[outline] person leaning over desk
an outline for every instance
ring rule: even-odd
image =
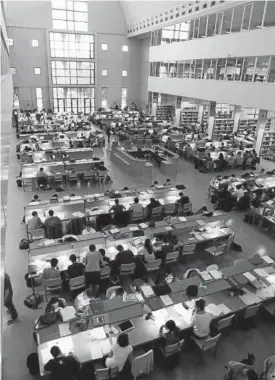
[[[80,361],[71,351],[67,356],[63,354],[58,346],[53,346],[50,351],[53,358],[48,361],[44,367],[44,370],[51,373],[51,380],[73,380],[77,379],[77,376],[81,367]]]
[[[117,341],[112,347],[108,358],[107,358],[105,363],[107,368],[113,368],[118,367],[119,372],[123,370],[125,364],[128,358],[130,358],[133,351],[133,347],[129,344],[129,339],[128,334],[124,333],[123,333],[118,336]]]
[[[112,212],[113,210],[114,214],[120,213],[124,211],[126,209],[124,205],[119,204],[119,200],[117,199],[115,199],[115,206],[114,204],[111,208],[110,206],[109,212]]]
[[[174,321],[175,320],[168,320],[165,324],[160,327],[160,331],[159,332],[160,336],[164,338],[164,347],[167,346],[174,344],[179,342],[180,339],[179,334],[180,336],[180,331],[178,327],[176,325]]]

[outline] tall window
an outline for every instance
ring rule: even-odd
[[[50,45],[51,57],[55,58],[79,58],[94,59],[94,35],[88,35],[69,33],[62,33],[50,32]]]
[[[37,108],[38,110],[42,110],[43,108],[43,104],[42,89],[40,88],[36,88],[36,94],[37,104]]]
[[[94,84],[94,62],[82,61],[52,61],[51,64],[52,77],[52,81],[53,85],[85,85]]]
[[[52,8],[53,28],[62,30],[83,31],[88,32],[88,5],[87,1],[79,0],[52,0]]]
[[[101,105],[103,108],[107,108],[108,92],[108,88],[106,87],[102,87],[101,94],[102,92],[102,100]]]
[[[121,108],[124,109],[127,105],[127,88],[122,88],[121,91]]]
[[[94,88],[64,88],[57,87],[53,88],[54,108],[54,112],[83,112],[87,114],[94,111]]]

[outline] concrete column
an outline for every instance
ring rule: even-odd
[[[260,152],[263,136],[264,135],[267,118],[268,112],[267,110],[262,110],[262,108],[259,112],[258,122],[257,125],[256,132],[256,136],[253,147],[256,151],[258,155]]]
[[[208,108],[208,121],[207,119],[208,126],[207,133],[209,138],[212,138],[213,131],[215,120],[216,106],[216,102],[210,102]]]
[[[204,107],[203,105],[199,105],[198,108],[198,122],[201,123],[203,119],[203,115]]]
[[[237,132],[239,124],[239,119],[240,121],[242,107],[240,106],[235,105],[234,107],[233,116],[234,120],[233,133]]]

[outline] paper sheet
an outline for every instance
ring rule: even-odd
[[[97,340],[104,339],[106,338],[106,334],[104,328],[102,327],[99,327],[92,329],[91,334],[92,339]]]
[[[262,256],[262,258],[266,263],[270,264],[274,263],[274,260],[268,256]]]
[[[70,336],[63,338],[59,341],[55,343],[60,349],[63,354],[67,355],[71,352],[73,351],[74,346],[73,341],[71,336]]]
[[[210,274],[215,280],[223,278],[222,277],[222,273],[220,271],[216,270],[213,270],[209,272]]]
[[[268,277],[268,273],[264,270],[266,269],[260,268],[256,269],[253,271],[257,274],[259,275],[257,276],[264,277]]]
[[[198,220],[196,221],[199,225],[203,225],[201,226],[205,225],[205,222],[202,220]]]
[[[139,229],[139,228],[135,226],[136,227],[129,227],[129,230],[132,231],[138,231]]]
[[[256,277],[251,274],[250,272],[246,272],[242,274],[248,279],[248,280],[252,282],[256,280]]]
[[[110,233],[113,234],[119,233],[120,231],[120,230],[116,228],[114,229],[109,230]]]
[[[222,304],[218,305],[218,307],[222,312],[224,314],[228,314],[232,312],[230,308],[228,308],[225,304]]]
[[[147,228],[148,227],[146,223],[141,223],[138,225],[142,228]]]
[[[169,296],[167,295],[162,295],[164,296],[160,296],[160,298],[165,306],[168,306],[173,304],[173,302]]]
[[[209,313],[210,313],[215,316],[219,316],[221,313],[221,311],[217,305],[213,304],[210,304],[206,306],[205,310]]]
[[[141,285],[141,290],[146,298],[150,297],[151,296],[155,295],[153,290],[151,286],[147,285],[143,285],[142,287]]]
[[[213,279],[211,275],[206,271],[204,271],[200,273],[200,275],[203,279],[205,281],[209,281]]]
[[[62,323],[58,325],[60,336],[63,337],[71,334],[71,332],[69,328],[69,323]]]
[[[75,309],[73,306],[67,306],[63,309],[60,309],[60,313],[63,321],[64,322],[74,319],[75,317],[76,310]]]
[[[92,360],[95,360],[103,358],[102,350],[101,346],[99,342],[93,342],[90,347],[91,354]]]
[[[183,222],[187,221],[187,218],[183,217],[185,216],[182,216],[178,217],[179,220]]]
[[[106,340],[101,341],[100,344],[103,356],[107,356],[110,352],[111,348],[111,344],[109,340],[106,339]]]
[[[53,358],[50,352],[50,348],[45,348],[47,349],[44,349],[40,351],[42,359],[43,366],[44,365],[50,360]]]
[[[117,337],[113,337],[111,338],[112,342],[112,346],[113,345],[117,343]]]
[[[170,231],[174,229],[170,226],[165,226],[165,230],[168,231]]]
[[[273,275],[269,275],[266,279],[270,284],[275,284],[275,274],[271,274]]]
[[[244,295],[240,295],[239,297],[247,306],[259,303],[262,300],[259,297],[254,294],[250,292],[246,289],[242,289],[246,292],[245,293]]]
[[[176,305],[175,304],[174,308],[177,313],[178,314],[180,315],[182,320],[187,324],[189,324],[191,323],[192,315],[192,309],[186,309],[180,304]]]
[[[73,216],[82,218],[83,216],[84,218],[85,214],[79,211],[77,212],[72,213]]]

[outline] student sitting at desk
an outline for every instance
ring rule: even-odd
[[[250,366],[240,362],[234,361],[230,361],[228,364],[228,371],[226,375],[225,380],[258,380],[258,376],[254,369]]]
[[[197,210],[194,214],[197,215],[203,214],[202,215],[209,213],[209,212],[206,206],[203,206]]]
[[[101,254],[103,260],[105,264],[109,266],[110,264],[110,259],[106,256],[106,252],[105,249],[101,248],[100,250],[99,248],[99,251]]]
[[[112,347],[108,358],[107,358],[105,363],[107,368],[111,368],[118,367],[118,371],[122,371],[125,364],[127,360],[131,354],[133,350],[133,348],[129,343],[129,339],[128,334],[124,333],[123,333],[118,336],[117,341]]]
[[[150,218],[152,214],[152,210],[157,207],[160,207],[161,205],[159,201],[154,198],[150,198],[150,202],[148,206],[147,207],[148,213],[148,217]]]
[[[235,197],[236,198],[237,202],[244,196],[244,192],[243,188],[241,184],[240,184],[236,186],[236,191],[232,194],[234,198]]]
[[[46,281],[50,279],[53,279],[60,278],[60,273],[58,269],[58,259],[56,258],[52,258],[51,261],[51,267],[49,268],[44,268],[42,276],[43,280]]]
[[[67,273],[70,278],[75,278],[83,275],[85,269],[85,265],[83,263],[79,262],[77,262],[77,259],[75,254],[71,254],[70,256],[70,260],[72,263],[72,264],[68,266]]]
[[[108,288],[106,292],[106,298],[108,299],[112,299],[118,297],[123,297],[124,293],[124,289],[120,286],[113,286],[109,288]]]
[[[211,315],[205,311],[205,301],[202,299],[200,299],[196,301],[194,310],[193,311],[192,319],[193,329],[193,335],[197,338],[203,339],[208,337],[210,333],[210,331]]]
[[[138,250],[137,255],[142,255],[144,259],[145,262],[153,261],[155,258],[153,254],[153,248],[151,242],[151,240],[147,238],[144,243],[144,246],[142,247]]]
[[[142,205],[140,204],[139,203],[139,199],[140,198],[136,197],[134,199],[134,204],[133,204],[129,207],[129,211],[133,213],[133,214],[143,212],[144,209]]]
[[[114,214],[115,214],[123,212],[125,210],[126,210],[125,206],[120,204],[119,205],[119,200],[117,199],[115,199],[115,205],[112,206],[109,210],[109,212],[112,212],[113,210]]]
[[[86,225],[86,226],[82,231],[82,235],[84,235],[91,234],[96,232],[95,229],[93,229],[90,225]]]
[[[68,354],[68,356],[62,354],[61,349],[57,346],[53,346],[50,351],[53,359],[49,360],[44,367],[45,371],[51,372],[51,380],[73,380],[76,378],[81,366],[79,359],[75,356],[72,352]]]
[[[37,211],[33,211],[32,214],[32,218],[30,218],[27,224],[28,227],[28,231],[31,232],[39,228],[43,227],[43,224],[41,220],[38,215]]]
[[[179,336],[180,331],[178,327],[176,325],[174,321],[175,320],[168,320],[165,324],[160,327],[160,331],[159,332],[160,336],[164,338],[164,347],[178,343],[180,339]]]
[[[45,174],[44,169],[42,166],[39,171],[38,171],[36,175],[37,180],[37,184],[40,188],[40,186],[47,187],[48,183],[48,177],[46,173]]]
[[[53,210],[49,210],[49,215],[46,219],[44,223],[45,228],[46,236],[51,239],[56,239],[62,237],[62,226],[60,218],[56,216],[54,216],[54,212]]]
[[[45,310],[45,313],[55,312],[62,308],[65,308],[66,306],[66,300],[63,298],[52,297],[48,303]]]
[[[124,250],[124,249],[122,245],[118,245],[117,248],[118,252],[115,258],[116,265],[117,264],[120,268],[121,264],[128,264],[134,262],[134,256],[132,252],[128,249]]]
[[[190,201],[189,197],[184,195],[183,192],[180,192],[179,195],[180,199],[176,201],[178,202],[177,203],[181,205],[182,207],[185,204],[190,203]]]
[[[166,181],[163,186],[167,187],[171,187],[171,181],[168,177],[168,179],[166,179]]]

